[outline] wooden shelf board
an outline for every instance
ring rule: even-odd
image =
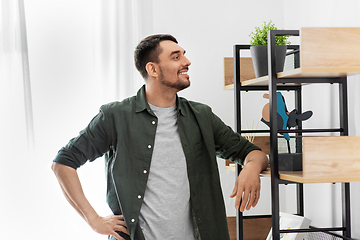
[[[324,136],[320,137],[302,137],[302,167],[303,171],[279,171],[279,179],[302,183],[319,183],[350,182],[360,182],[360,148],[358,147],[360,144],[360,136]],[[261,174],[270,176],[270,167]]]
[[[285,180],[303,183],[325,183],[346,182],[356,182],[360,181],[360,175],[358,174],[352,174],[336,175],[334,176],[326,174],[325,175],[321,173],[313,174],[303,174],[303,172],[280,172],[279,175],[280,179]]]
[[[360,68],[329,68],[320,67],[316,68],[299,68],[278,73],[277,76],[279,78],[332,78],[345,77],[351,75],[359,74],[360,72]]]
[[[234,77],[233,72],[234,74],[233,58],[231,57],[225,57],[224,60],[224,89],[233,89],[234,87]],[[240,74],[240,81],[242,82],[250,79],[254,79],[255,77],[252,60],[250,57],[241,57],[240,60],[240,67],[242,70]]]
[[[252,79],[241,82],[241,86],[267,86],[268,84],[268,76],[262,76],[264,77],[256,78]]]
[[[348,174],[331,176],[331,175],[319,173],[313,174],[306,174],[304,175],[302,171],[279,171],[279,177],[280,179],[294,182],[303,183],[325,183],[346,182],[359,182],[360,180],[360,174]],[[268,170],[262,172],[261,175],[264,176],[269,177],[271,176],[269,168]]]
[[[233,84],[226,85],[224,86],[224,90],[234,89],[234,84],[232,83]]]
[[[264,77],[256,78],[244,81],[241,82],[241,86],[268,86],[268,76],[262,76]],[[279,83],[278,86],[297,86],[301,84],[293,83],[286,83],[288,84]],[[233,83],[224,86],[224,90],[234,89],[234,85]]]
[[[360,68],[299,68],[295,69],[282,72],[278,73],[278,78],[335,78],[344,77],[352,75],[360,74]],[[246,80],[241,82],[241,86],[268,86],[268,82],[269,80],[268,76],[263,76],[263,77]],[[223,86],[225,90],[232,89],[234,88],[234,83]],[[291,83],[283,84],[281,83],[277,85],[285,85],[289,86],[300,85],[295,83]]]
[[[305,69],[310,68],[312,72],[318,70],[318,72],[347,73],[359,72],[360,60],[360,51],[359,46],[360,40],[360,28],[302,28],[300,32],[301,43],[300,46],[300,66]]]

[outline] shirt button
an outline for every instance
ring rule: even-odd
[[[156,122],[154,121],[152,121],[152,123],[154,126]]]
[[[141,195],[138,195],[138,199],[141,199]]]
[[[152,146],[150,145],[148,145],[148,147],[150,150]]]
[[[147,170],[144,170],[143,173],[146,174],[147,172]]]
[[[134,223],[135,221],[135,219],[131,219],[131,222]]]

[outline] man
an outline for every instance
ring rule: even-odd
[[[185,56],[185,50],[178,45],[176,39],[170,35],[154,35],[146,38],[139,43],[135,52],[135,65],[145,80],[145,84],[134,97],[102,106],[99,113],[81,133],[60,150],[54,161],[52,168],[68,201],[96,232],[107,235],[112,239],[152,240],[171,239],[221,240],[229,239],[224,205],[216,159],[216,155],[245,165],[236,181],[231,197],[236,197],[235,207],[241,211],[255,206],[259,200],[260,184],[259,174],[267,165],[267,158],[259,149],[226,126],[211,110],[208,106],[178,97],[177,92],[190,86],[188,70],[191,63]],[[105,154],[107,174],[107,201],[114,215],[103,217],[99,216],[88,201],[83,193],[76,169],[88,161],[92,161]]]

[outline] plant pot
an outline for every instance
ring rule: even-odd
[[[256,78],[268,75],[268,68],[267,45],[262,45],[258,46],[251,46],[250,49],[251,54]],[[285,45],[277,45],[275,46],[276,66],[276,72],[278,73],[283,71],[286,54],[287,46]]]

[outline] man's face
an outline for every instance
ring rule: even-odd
[[[185,50],[178,45],[174,42],[170,41],[160,41],[160,47],[162,51],[159,56],[159,60],[158,67],[159,65],[160,74],[159,78],[161,83],[165,86],[172,88],[178,91],[186,88],[190,86],[190,82],[188,72],[188,68],[191,63],[185,56]]]

